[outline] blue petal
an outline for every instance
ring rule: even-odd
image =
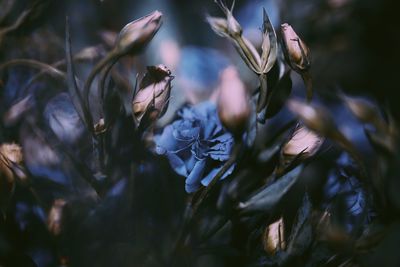
[[[188,176],[186,180],[186,184],[188,185],[199,184],[200,181],[205,169],[206,161],[204,160],[199,160],[201,161],[197,161],[194,167]]]
[[[168,152],[167,155],[168,158],[171,166],[177,174],[181,175],[182,176],[186,176],[188,172],[184,162],[177,154],[170,152]]]
[[[205,186],[208,186],[209,184],[215,176],[220,170],[222,167],[221,165],[221,167],[213,169],[208,175],[201,180],[201,184]],[[227,170],[221,178],[220,180],[222,180],[224,179],[233,172],[235,165],[236,164],[234,164]]]

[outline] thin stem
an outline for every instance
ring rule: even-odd
[[[301,75],[303,80],[306,87],[306,95],[307,103],[311,102],[313,95],[313,91],[312,78],[309,72],[307,71],[304,72],[303,71]]]
[[[119,57],[119,53],[115,50],[113,50],[99,62],[96,64],[90,73],[84,85],[83,94],[84,101],[86,108],[89,112],[90,114],[90,102],[89,98],[91,85],[94,79],[101,70],[112,60]],[[93,130],[94,125],[90,125],[91,129],[91,132],[94,132],[94,128]]]
[[[192,203],[192,205],[187,207],[185,211],[185,217],[182,229],[179,236],[174,250],[172,255],[175,257],[179,249],[185,245],[185,241],[188,234],[200,207],[203,202],[207,197],[215,185],[226,172],[236,161],[239,154],[241,148],[241,144],[237,144],[234,148],[230,158],[223,166],[214,177],[211,181],[208,186],[201,191],[199,196]]]
[[[30,67],[40,69],[44,71],[57,78],[66,79],[66,73],[65,73],[54,67],[50,65],[36,60],[30,59],[16,59],[8,61],[7,62],[1,65],[0,66],[0,70],[10,67],[21,65],[29,66]]]

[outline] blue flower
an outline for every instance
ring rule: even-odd
[[[222,167],[225,161],[229,159],[234,142],[232,135],[224,129],[219,120],[215,104],[211,102],[204,102],[191,107],[186,107],[178,112],[179,119],[164,128],[162,134],[155,137],[156,147],[156,153],[167,156],[173,169],[179,174],[186,177],[185,189],[189,193],[193,192],[199,189],[201,185],[207,186]],[[226,178],[235,169],[233,164],[221,178],[222,179]]]

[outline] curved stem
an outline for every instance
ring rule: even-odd
[[[301,76],[303,80],[306,87],[306,95],[307,103],[311,102],[313,95],[313,91],[312,78],[309,72],[307,71],[303,72],[302,72]]]
[[[96,64],[90,73],[84,85],[83,92],[83,96],[85,105],[87,110],[90,112],[90,103],[89,98],[90,92],[90,88],[93,81],[96,76],[110,61],[119,57],[119,53],[115,50],[113,50],[105,57],[99,62]],[[93,129],[94,125],[91,125],[91,132],[93,132]]]
[[[21,65],[23,65],[39,69],[44,71],[55,77],[63,79],[66,79],[66,73],[63,72],[53,66],[50,65],[36,60],[30,59],[16,59],[8,61],[7,62],[1,65],[0,66],[0,70],[10,67]]]

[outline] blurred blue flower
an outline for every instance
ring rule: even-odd
[[[224,162],[228,160],[234,143],[232,135],[224,129],[219,120],[215,104],[211,102],[203,102],[191,107],[185,107],[178,112],[179,119],[164,128],[162,134],[155,137],[156,147],[156,153],[167,156],[173,169],[179,174],[186,177],[185,189],[189,193],[193,192],[199,189],[201,185],[206,186],[210,183],[212,179],[222,167]],[[234,170],[234,165],[228,169],[221,179],[226,178]]]
[[[343,153],[338,159],[336,163],[336,168],[330,172],[326,183],[324,187],[324,200],[323,207],[331,212],[333,216],[339,219],[345,228],[347,232],[351,232],[361,226],[365,225],[367,223],[368,217],[372,212],[368,206],[365,192],[358,179],[354,175],[356,168],[352,160],[347,153]]]

